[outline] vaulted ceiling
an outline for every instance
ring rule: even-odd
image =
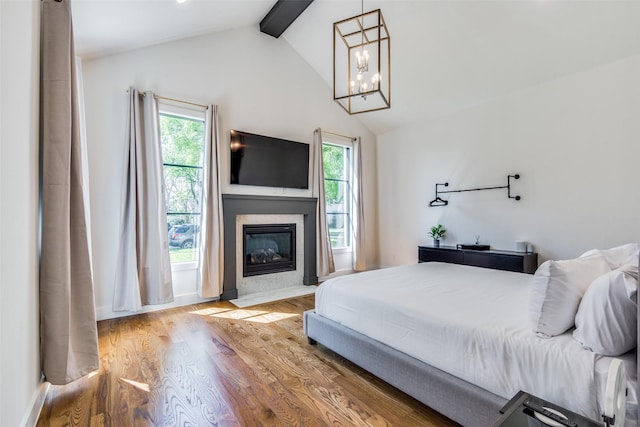
[[[391,35],[391,95],[392,109],[357,115],[373,133],[380,134],[414,122],[433,119],[478,105],[540,83],[640,53],[640,1],[592,0],[467,0],[364,0],[364,11],[381,8]],[[72,0],[76,48],[82,57],[94,57],[207,33],[249,26],[256,26],[271,8],[276,0],[189,0],[181,4],[173,0]],[[356,0],[315,0],[282,36],[317,72],[328,84],[332,86],[332,22],[360,14],[361,2]]]

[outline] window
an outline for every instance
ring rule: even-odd
[[[350,225],[351,205],[351,186],[349,181],[351,172],[351,150],[350,146],[334,143],[323,142],[323,161],[325,184],[325,198],[327,215],[327,219],[332,249],[336,249],[343,248],[347,249],[351,247],[351,229]]]
[[[203,119],[194,119],[170,114],[160,113],[160,133],[161,137],[166,197],[167,225],[171,263],[197,261],[199,256],[198,246],[200,239],[201,206],[202,194],[204,138],[205,125]]]

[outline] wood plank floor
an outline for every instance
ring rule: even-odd
[[[314,295],[240,309],[225,301],[191,306],[99,322],[100,370],[69,385],[51,387],[37,425],[41,427],[52,426],[374,426],[458,426],[452,422],[322,346],[309,346],[303,333],[302,312],[314,307]]]

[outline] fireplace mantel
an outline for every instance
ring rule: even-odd
[[[303,284],[308,285],[317,284],[318,280],[316,270],[316,212],[317,198],[268,196],[223,194],[224,240],[224,277],[222,299],[228,300],[238,298],[238,292],[236,286],[236,215],[255,215],[300,214],[304,216],[304,267]]]

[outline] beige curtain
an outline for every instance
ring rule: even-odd
[[[353,247],[353,271],[362,271],[366,269],[364,230],[364,217],[363,202],[362,179],[362,154],[360,137],[357,137],[353,143],[351,177],[350,176],[351,190],[351,224]]]
[[[221,192],[220,169],[218,110],[217,106],[209,105],[206,112],[205,125],[205,154],[203,168],[203,190],[201,231],[202,241],[200,245],[200,264],[198,282],[198,292],[201,298],[218,298],[222,292],[223,282],[223,246],[224,241],[223,230],[222,196]]]
[[[324,173],[322,149],[322,133],[320,127],[314,131],[313,148],[314,169],[313,190],[313,196],[317,198],[317,221],[316,225],[317,243],[317,275],[324,278],[335,271],[335,267],[327,222],[324,181]]]
[[[120,245],[117,260],[113,307],[113,311],[139,311],[143,305],[163,304],[174,301],[169,253],[165,193],[160,137],[159,116],[157,100],[153,93],[141,94],[132,86],[129,90],[129,102],[122,196],[122,211],[120,235]]]
[[[46,379],[53,384],[66,384],[99,368],[99,361],[93,283],[87,225],[88,202],[85,198],[80,133],[72,23],[69,0],[41,0],[41,114],[40,118],[41,140],[41,240],[40,277],[41,351],[42,369]]]

